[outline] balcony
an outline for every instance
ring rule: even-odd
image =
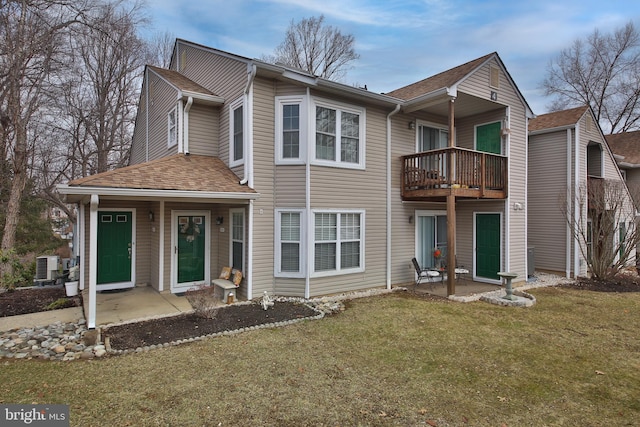
[[[507,158],[503,156],[456,147],[418,153],[402,157],[402,182],[401,193],[403,200],[426,201],[444,201],[447,196],[452,195],[463,198],[486,199],[505,199],[507,195]]]

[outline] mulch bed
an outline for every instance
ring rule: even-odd
[[[64,287],[54,286],[45,286],[26,289],[17,289],[14,291],[0,293],[0,317],[4,317],[25,314],[33,313],[50,310],[49,305],[59,300],[54,309],[59,309],[73,307],[78,307],[82,305],[82,301],[80,296],[72,297],[66,297],[66,292]]]
[[[102,331],[103,340],[108,336],[112,350],[125,350],[154,345],[160,345],[185,339],[266,324],[310,317],[318,315],[316,311],[306,305],[292,302],[276,302],[273,307],[265,311],[260,304],[241,304],[226,306],[217,309],[215,318],[207,319],[192,313],[109,327]]]
[[[562,287],[599,292],[616,292],[620,293],[633,292],[640,292],[640,278],[635,274],[617,274],[613,280],[603,281],[582,277],[578,277],[577,280],[560,285]]]

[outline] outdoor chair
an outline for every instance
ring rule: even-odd
[[[428,269],[422,269],[419,264],[415,256],[412,261],[414,267],[417,275],[415,287],[417,287],[423,280],[430,281],[431,278],[437,277],[441,274],[437,271]]]

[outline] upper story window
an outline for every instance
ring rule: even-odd
[[[244,158],[244,115],[243,100],[241,99],[232,104],[230,110],[230,165],[235,166],[241,164]]]
[[[324,101],[316,101],[314,105],[315,119],[312,125],[315,138],[314,160],[316,164],[321,164],[351,168],[364,169],[365,165],[365,110],[361,108],[331,103]]]
[[[277,161],[281,164],[303,164],[306,157],[306,144],[307,140],[306,125],[306,101],[305,97],[299,96],[291,97],[276,97],[276,141]]]
[[[175,106],[168,114],[168,147],[174,147],[177,143],[177,134],[178,136],[177,127],[177,109]]]

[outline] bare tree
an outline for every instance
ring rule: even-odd
[[[612,133],[623,132],[640,128],[640,35],[631,22],[609,34],[604,34],[596,30],[584,40],[577,39],[571,47],[563,50],[548,66],[547,75],[541,84],[547,96],[553,96],[554,100],[550,107],[552,111],[560,110],[587,104],[591,106],[601,127],[607,132]]]
[[[41,107],[42,102],[53,88],[52,77],[64,61],[62,59],[66,52],[65,36],[72,26],[80,22],[93,4],[93,0],[0,0],[0,64],[0,113],[2,128],[0,135],[2,146],[3,160],[10,169],[1,172],[11,175],[11,185],[7,202],[1,249],[8,250],[14,247],[21,202],[29,174],[31,155],[33,148],[33,133],[32,120]]]
[[[574,238],[578,245],[582,256],[586,261],[588,269],[593,278],[603,280],[608,280],[621,270],[634,262],[635,249],[640,242],[640,228],[637,222],[636,212],[628,188],[623,181],[599,179],[590,179],[587,185],[580,187],[569,199],[566,195],[560,196],[560,207]],[[579,215],[574,215],[574,207],[578,207]]]
[[[324,23],[324,16],[303,19],[297,23],[292,21],[286,33],[284,41],[276,48],[274,56],[263,58],[269,62],[280,63],[284,65],[306,71],[314,75],[333,80],[340,80],[345,76],[349,62],[360,58],[354,49],[355,41],[354,35],[348,34],[342,34],[340,30]]]
[[[147,64],[157,66],[165,69],[169,68],[176,37],[171,32],[166,31],[154,34],[151,39],[147,41],[148,47],[148,51]]]

